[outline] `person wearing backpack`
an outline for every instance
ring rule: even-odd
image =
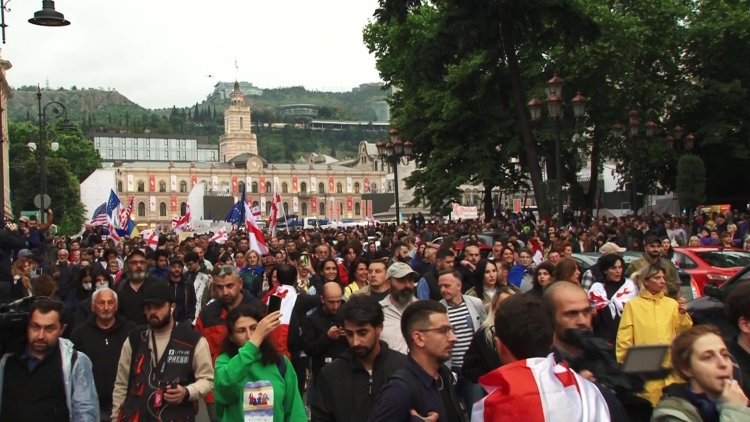
[[[394,372],[377,397],[367,420],[371,422],[426,420],[433,422],[463,422],[469,419],[456,394],[455,387],[456,379],[449,369],[443,364],[450,359],[455,344],[457,340],[454,329],[450,323],[445,306],[432,300],[421,300],[411,304],[404,310],[401,320],[401,330],[409,350],[409,354],[405,365]]]

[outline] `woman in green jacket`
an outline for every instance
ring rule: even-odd
[[[297,386],[297,377],[290,361],[276,350],[268,335],[280,325],[280,310],[264,316],[262,306],[243,304],[233,309],[229,314],[226,321],[228,330],[223,346],[223,351],[215,361],[215,386],[216,414],[218,420],[235,422],[249,419],[266,422],[294,422],[307,420],[305,409]]]

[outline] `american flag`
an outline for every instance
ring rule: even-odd
[[[89,224],[95,227],[100,226],[107,226],[108,222],[106,208],[108,203],[104,202],[94,210],[93,216]]]

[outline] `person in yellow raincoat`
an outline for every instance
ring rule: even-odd
[[[665,295],[665,271],[659,265],[651,265],[632,275],[640,285],[640,291],[639,296],[626,303],[622,315],[616,339],[616,355],[618,362],[623,363],[630,347],[639,345],[670,344],[675,336],[688,329],[692,326],[692,319],[687,313],[687,301],[681,297],[677,301]],[[647,399],[655,406],[661,398],[663,387],[681,380],[670,374],[667,378],[647,381],[641,396]],[[663,365],[671,368],[671,361],[668,354]]]

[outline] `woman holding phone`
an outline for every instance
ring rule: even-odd
[[[733,376],[734,368],[732,359],[719,330],[713,325],[701,325],[693,327],[677,336],[672,343],[672,361],[675,372],[685,383],[673,384],[663,389],[664,397],[654,410],[652,421],[660,422],[683,421],[714,421],[729,422],[750,420],[750,411],[748,399]]]
[[[221,421],[239,421],[256,418],[260,420],[271,419],[275,422],[285,422],[307,420],[304,406],[297,385],[297,376],[290,361],[277,350],[268,337],[271,332],[280,325],[280,310],[265,315],[261,306],[246,304],[242,304],[231,310],[227,318],[227,335],[223,344],[223,352],[216,358],[214,387],[217,419]]]

